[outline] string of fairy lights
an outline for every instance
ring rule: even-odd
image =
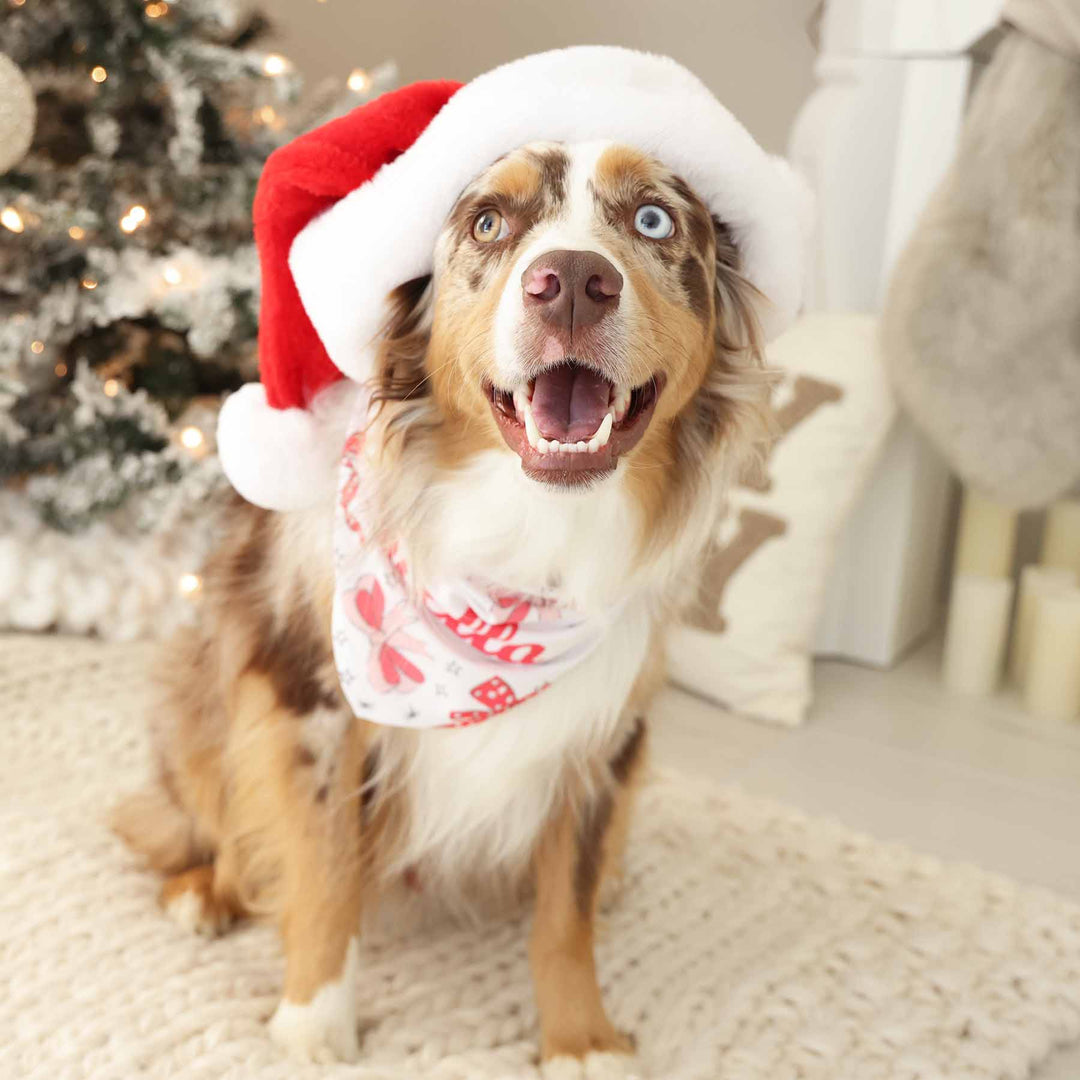
[[[0,207],[0,227],[15,235],[42,224],[37,215],[12,205]],[[175,442],[194,457],[204,457],[210,450],[206,435],[199,426],[190,423],[175,434]],[[151,210],[139,201],[126,208],[117,220],[117,226],[126,237],[149,225],[152,219]],[[271,79],[283,77],[293,70],[292,62],[280,52],[269,52],[262,59],[261,68],[264,75]],[[252,116],[253,123],[278,132],[285,126],[286,120],[272,105],[264,104],[255,109]],[[192,570],[178,576],[176,588],[182,597],[193,600],[202,592],[202,577]],[[373,77],[362,68],[354,68],[344,80],[348,89],[359,95],[367,93],[373,85]],[[147,20],[167,19],[173,7],[183,0],[149,0],[142,9]],[[185,274],[179,266],[167,263],[160,274],[166,288],[178,288],[185,285]],[[110,79],[108,68],[90,59],[86,69],[88,79],[99,88]],[[88,231],[83,225],[71,224],[66,231],[71,240],[79,244],[88,240]],[[102,382],[102,392],[109,397],[116,397],[122,390],[121,382],[111,376]],[[30,354],[40,357],[46,350],[46,342],[36,339],[29,343]],[[80,280],[80,287],[90,293],[98,287],[99,282],[88,274]],[[62,361],[54,365],[55,376],[62,378],[68,374],[68,365]],[[83,56],[88,50],[86,42],[78,41],[72,46],[76,55]],[[11,8],[20,8],[34,0],[6,0]],[[316,0],[321,6],[328,0]]]

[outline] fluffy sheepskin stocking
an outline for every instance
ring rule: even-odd
[[[1005,9],[1010,25],[976,91],[955,163],[929,204],[896,269],[883,317],[883,350],[901,402],[966,481],[998,501],[1021,507],[1041,506],[1068,491],[1080,482],[1080,0],[1019,0]]]

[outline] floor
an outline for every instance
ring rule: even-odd
[[[654,754],[658,762],[737,784],[745,790],[795,805],[808,812],[833,816],[862,831],[953,860],[966,861],[1080,899],[1080,729],[1037,724],[1023,714],[1015,695],[1007,691],[990,700],[950,696],[938,679],[940,644],[932,641],[887,673],[836,661],[819,661],[816,670],[816,701],[808,724],[794,731],[743,720],[671,687],[664,693],[653,716]],[[1076,1080],[1080,1075],[1080,1046],[1059,1055],[1037,1074],[1037,1080]]]

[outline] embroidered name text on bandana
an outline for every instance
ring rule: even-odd
[[[470,725],[490,718],[534,697],[588,656],[601,642],[612,619],[582,616],[558,607],[551,598],[508,592],[475,577],[437,581],[418,591],[411,581],[407,554],[399,544],[386,551],[368,540],[372,492],[366,456],[368,398],[364,394],[352,418],[341,464],[334,527],[335,586],[332,623],[335,662],[343,692],[357,717],[381,724],[419,728]]]

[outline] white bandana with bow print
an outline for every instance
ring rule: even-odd
[[[542,692],[555,680],[586,658],[602,641],[611,619],[581,617],[558,607],[551,598],[508,592],[475,577],[434,582],[417,597],[410,581],[408,557],[400,544],[385,550],[368,542],[371,492],[365,450],[369,412],[368,396],[364,393],[352,416],[341,464],[334,528],[335,587],[332,622],[335,662],[343,692],[357,717],[381,724],[419,728],[466,726],[502,713]]]

